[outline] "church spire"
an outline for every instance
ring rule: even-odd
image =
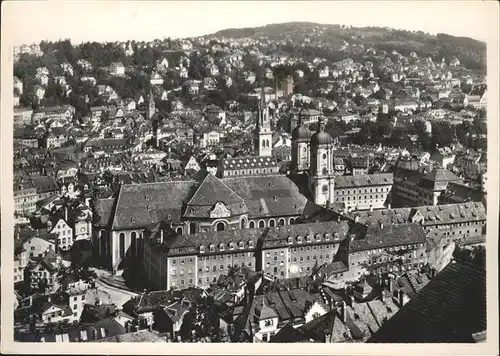
[[[258,156],[272,156],[272,135],[268,109],[265,96],[265,92],[264,87],[262,82],[261,92],[261,96],[259,102],[258,109],[258,113],[256,121],[256,126],[254,134],[254,148]]]

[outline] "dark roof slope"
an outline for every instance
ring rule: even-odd
[[[350,251],[358,251],[402,245],[411,244],[422,244],[426,242],[426,236],[425,231],[420,224],[406,224],[381,226],[365,226],[356,223],[352,225],[349,232],[355,235],[354,239],[350,243]]]
[[[291,324],[287,324],[282,328],[271,338],[270,343],[295,343],[310,342],[305,335],[291,325]]]
[[[245,201],[245,203],[249,210],[249,218],[295,215],[301,215],[306,207],[308,201],[306,197],[300,193],[296,185],[288,177],[279,175],[270,175],[266,176],[254,176],[246,177],[224,178],[220,180]]]
[[[120,190],[112,226],[113,229],[129,229],[149,226],[157,223],[165,218],[171,221],[180,221],[182,214],[182,208],[184,203],[190,195],[195,183],[194,181],[170,181],[172,182],[151,183],[136,185],[123,185]]]
[[[486,330],[486,272],[460,262],[451,262],[439,273],[393,317],[383,325],[379,330],[368,342],[375,343],[427,343],[432,342],[446,343],[463,342],[470,343],[474,342],[473,334]]]

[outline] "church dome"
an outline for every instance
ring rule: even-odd
[[[298,142],[309,142],[311,138],[311,132],[307,127],[303,125],[298,125],[292,132],[292,140],[294,140]]]
[[[333,139],[329,134],[324,131],[321,131],[314,134],[311,139],[311,145],[315,146],[322,145],[330,145],[334,144],[334,140]]]

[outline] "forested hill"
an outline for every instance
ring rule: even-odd
[[[254,37],[256,38],[261,37],[270,37],[274,36],[285,35],[289,32],[302,31],[308,31],[313,30],[318,27],[329,27],[332,29],[336,29],[340,30],[340,25],[325,25],[309,22],[287,22],[289,23],[271,24],[259,27],[247,28],[234,28],[221,30],[211,35],[217,37],[221,36],[233,38]]]
[[[222,30],[210,35],[210,37],[218,37],[241,38],[245,37],[258,38],[267,38],[271,40],[280,40],[298,44],[306,43],[320,47],[327,47],[334,51],[340,49],[346,42],[352,45],[358,45],[371,46],[377,49],[389,51],[395,50],[404,55],[414,51],[420,56],[436,58],[449,58],[456,56],[466,68],[486,70],[486,43],[467,37],[457,37],[446,34],[431,35],[420,31],[413,31],[399,30],[382,27],[363,27],[359,28],[336,25],[329,25],[306,22],[290,22],[279,24],[272,24],[260,27]]]

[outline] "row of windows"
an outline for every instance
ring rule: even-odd
[[[188,263],[193,263],[193,258],[191,257],[189,258],[185,259],[183,258],[179,260],[179,261],[180,264],[184,264],[186,259],[188,261]],[[177,260],[173,259],[172,261],[172,265],[176,265],[177,264]]]
[[[222,255],[219,255],[219,259],[222,260],[225,258],[228,259],[236,258],[245,257],[245,254],[249,257],[252,257],[254,253],[250,252],[249,253],[234,253]],[[203,257],[198,257],[198,261],[200,262],[204,261],[208,261],[210,260],[210,256],[207,256]],[[212,260],[216,260],[217,259],[217,255],[212,255]]]
[[[306,262],[307,261],[316,260],[318,259],[318,255],[309,255],[305,257]],[[299,262],[304,262],[304,256],[301,256],[298,258]],[[330,254],[326,254],[325,257],[326,261],[327,260],[330,258]],[[319,260],[323,260],[323,254],[320,254],[319,256]],[[297,257],[293,257],[293,262],[297,262]],[[290,262],[290,259],[288,259],[288,262]]]
[[[250,169],[247,171],[243,170],[239,171],[227,170],[226,174],[228,175],[226,176],[235,176],[249,174],[249,175],[252,174],[257,173],[255,174],[266,173],[273,173],[277,172],[277,169],[273,168],[265,169],[267,168],[264,168],[260,169]]]
[[[358,193],[359,194],[363,193],[363,190],[361,189],[360,188],[357,192],[356,189],[351,190],[343,189],[338,189],[337,192],[341,195],[349,195]],[[364,193],[377,193],[379,192],[379,188],[365,188],[364,191]],[[391,188],[380,188],[380,192],[382,193],[385,192],[389,192]]]
[[[171,275],[174,276],[177,274],[177,271],[174,267],[171,271]],[[180,269],[179,271],[179,275],[183,275],[185,274],[185,270],[184,269]],[[188,274],[193,274],[192,269],[188,269]]]

